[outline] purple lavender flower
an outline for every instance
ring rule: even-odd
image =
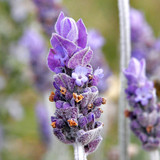
[[[139,61],[133,57],[130,61],[128,68],[124,71],[124,73],[127,79],[128,83],[128,87],[126,90],[127,98],[131,106],[131,111],[125,111],[125,115],[130,118],[130,125],[131,129],[136,136],[138,137],[142,144],[144,149],[149,151],[154,150],[156,150],[160,145],[160,137],[158,127],[159,129],[160,121],[160,112],[158,104],[156,104],[157,102],[155,89],[152,82],[148,80],[148,79],[145,74],[146,67],[145,66],[145,62],[143,58],[141,61]]]
[[[106,61],[105,60],[104,54],[102,52],[102,48],[105,43],[105,41],[101,34],[96,30],[95,29],[91,29],[88,34],[88,44],[94,52],[94,54],[91,63],[93,67],[94,71],[95,69],[94,76],[94,84],[97,85],[98,88],[100,92],[104,92],[108,88],[106,80],[111,74],[111,72]]]
[[[77,66],[75,69],[75,72],[72,73],[72,78],[76,80],[77,81],[75,81],[78,86],[82,86],[84,83],[88,81],[88,80],[87,76],[86,76],[88,72],[87,68],[81,66]]]
[[[100,68],[94,72],[92,67],[89,63],[90,63],[93,53],[91,49],[87,45],[87,31],[81,19],[76,22],[71,18],[65,17],[63,13],[61,13],[58,19],[56,24],[55,29],[57,33],[52,33],[51,43],[53,48],[49,50],[48,61],[48,66],[52,71],[58,73],[53,77],[54,79],[53,84],[56,90],[54,94],[52,91],[50,98],[51,101],[55,101],[56,105],[56,110],[55,115],[51,117],[53,131],[57,138],[64,143],[68,144],[72,144],[79,143],[83,146],[86,153],[90,153],[96,150],[98,145],[102,139],[100,135],[100,132],[102,128],[102,123],[95,120],[101,116],[102,111],[99,106],[106,103],[105,99],[98,96],[98,91],[97,87],[93,85],[93,81],[94,73],[98,77],[103,77],[103,72]]]
[[[42,140],[46,146],[49,146],[51,142],[51,135],[52,131],[49,124],[48,123],[49,117],[48,117],[49,115],[46,109],[43,104],[38,103],[36,106],[35,111],[37,119],[37,121],[40,132]]]

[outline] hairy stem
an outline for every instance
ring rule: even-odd
[[[130,34],[130,30],[129,11],[129,0],[118,0],[119,13],[120,25],[120,66],[120,80],[121,84],[120,89],[119,110],[119,144],[120,160],[128,160],[129,158],[127,148],[128,150],[129,136],[129,128],[127,119],[124,116],[124,110],[128,108],[128,104],[126,100],[125,91],[124,93],[126,86],[126,82],[125,78],[123,74],[123,70],[128,67],[127,66],[129,62],[131,50]]]
[[[83,146],[79,143],[75,143],[74,146],[74,150],[75,160],[87,160],[86,155],[84,150],[84,146]]]
[[[158,150],[150,152],[150,160],[160,160],[160,158],[159,151]]]

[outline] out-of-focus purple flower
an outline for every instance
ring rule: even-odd
[[[72,78],[76,80],[77,81],[75,81],[78,86],[82,86],[84,83],[88,81],[88,77],[86,76],[88,72],[87,68],[81,66],[77,66],[75,69],[75,72],[72,73]]]
[[[33,3],[34,1],[36,8],[37,6],[37,15],[40,22],[44,30],[47,35],[51,36],[52,32],[54,31],[54,27],[53,27],[55,24],[57,18],[60,12],[60,11],[65,10],[61,4],[54,0],[33,0]]]
[[[130,15],[131,29],[131,37],[132,41],[136,43],[138,42],[145,43],[149,45],[150,44],[152,44],[152,42],[154,39],[151,27],[148,25],[145,19],[143,14],[139,11],[135,9],[132,8],[130,11]]]
[[[29,50],[30,54],[30,57],[32,58],[36,57],[35,58],[41,57],[39,56],[44,53],[46,49],[45,43],[43,37],[36,31],[32,29],[28,29],[24,31],[24,33],[19,42],[19,44],[25,47]]]
[[[92,50],[100,49],[104,46],[105,42],[105,40],[102,36],[97,30],[93,29],[91,29],[90,31],[89,29],[88,38],[88,46],[90,46]]]
[[[160,57],[160,53],[159,40],[154,37],[153,33],[151,28],[145,19],[144,15],[139,11],[134,9],[131,9],[130,13],[131,31],[132,49],[132,57],[134,57],[140,60],[144,58],[146,61],[147,66],[146,67],[146,71],[147,75],[153,77],[157,79],[156,73],[157,75],[157,70],[159,67],[160,63],[159,61]]]
[[[105,62],[105,58],[102,52],[102,48],[105,42],[104,38],[102,36],[97,30],[93,29],[91,29],[88,34],[88,44],[94,52],[94,54],[91,63],[93,67],[94,71],[95,69],[95,74],[93,75],[98,75],[100,76],[95,76],[93,80],[95,85],[97,85],[98,88],[100,92],[104,92],[108,88],[106,80],[111,74],[111,72],[106,61]],[[100,68],[100,70],[97,70],[97,68]],[[102,72],[103,69],[103,73]],[[102,77],[103,74],[103,78]]]
[[[19,22],[23,22],[27,17],[29,13],[30,13],[32,9],[32,5],[31,5],[30,1],[20,0],[13,0],[15,1],[10,0],[9,1],[11,8],[11,15],[15,21]]]
[[[104,76],[103,69],[98,68],[98,70],[97,68],[94,72],[94,76],[99,77],[97,78],[102,79]]]
[[[41,136],[42,140],[45,144],[47,146],[49,146],[52,141],[51,142],[52,130],[48,122],[49,122],[49,115],[44,105],[39,103],[36,106],[35,110],[37,121]]]
[[[56,105],[56,110],[55,115],[51,117],[53,131],[57,138],[64,143],[68,144],[72,144],[79,143],[83,146],[86,153],[90,153],[96,150],[101,140],[100,132],[102,128],[102,123],[95,120],[100,117],[103,111],[100,109],[100,105],[106,102],[104,98],[98,97],[98,88],[93,85],[93,77],[96,75],[99,79],[103,74],[101,68],[94,72],[92,66],[89,64],[91,60],[93,53],[91,49],[87,46],[87,31],[81,19],[76,23],[73,19],[66,17],[61,13],[57,21],[56,26],[56,33],[52,33],[51,43],[53,47],[49,52],[48,61],[48,65],[51,70],[57,73],[54,77],[53,84],[56,90],[54,94],[53,92],[50,97],[51,101],[55,101]],[[64,59],[64,57],[68,57]]]
[[[152,82],[148,80],[148,79],[145,74],[146,67],[145,66],[145,62],[143,58],[141,61],[139,61],[133,57],[130,61],[128,68],[124,71],[124,73],[126,77],[128,82],[128,86],[126,90],[126,95],[131,107],[131,111],[126,110],[125,112],[125,116],[130,118],[130,125],[131,129],[136,136],[138,137],[141,142],[144,149],[149,151],[156,150],[160,145],[160,139],[159,130],[156,130],[159,128],[160,124],[160,111],[157,102],[155,89]]]
[[[39,91],[44,92],[50,88],[51,82],[51,76],[49,71],[46,65],[45,59],[44,58],[46,49],[46,45],[42,36],[36,31],[32,29],[29,29],[25,31],[19,42],[20,45],[25,47],[26,48],[23,48],[28,50],[30,59],[29,60],[31,69],[33,73],[33,78],[34,84]]]

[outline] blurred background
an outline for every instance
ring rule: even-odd
[[[106,72],[106,89],[100,93],[107,99],[103,119],[105,126],[103,133],[104,140],[98,150],[93,154],[89,156],[89,160],[99,159],[104,160],[118,160],[119,155],[118,146],[118,116],[119,68],[119,26],[117,1],[109,0],[61,0],[0,0],[0,159],[5,160],[46,160],[73,159],[73,149],[69,146],[65,146],[61,143],[57,141],[53,134],[52,136],[49,117],[53,111],[54,106],[48,100],[49,93],[53,90],[52,83],[52,78],[53,74],[48,70],[46,63],[47,52],[50,46],[50,38],[54,28],[54,24],[61,10],[67,15],[71,16],[76,20],[82,18],[87,28],[92,31],[96,28],[99,39],[103,38],[99,48],[95,48],[95,53],[100,54],[100,65],[102,60],[104,69]],[[144,14],[147,22],[152,27],[155,37],[160,37],[160,23],[159,19],[160,1],[154,0],[150,1],[140,0],[130,0],[131,7],[141,10]],[[141,148],[140,143],[135,136],[131,134],[131,143],[129,149],[129,153],[132,160],[140,159],[147,159],[148,155]],[[105,63],[103,57],[105,57]]]

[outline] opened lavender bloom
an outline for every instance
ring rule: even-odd
[[[88,35],[88,46],[90,46],[94,53],[91,63],[92,66],[95,71],[94,73],[94,77],[95,85],[97,85],[98,88],[100,93],[102,93],[106,91],[108,87],[107,83],[106,81],[111,74],[111,72],[105,59],[104,55],[102,51],[102,47],[104,46],[105,42],[104,38],[102,36],[97,30],[93,29],[90,29]]]
[[[49,52],[48,59],[48,65],[51,70],[55,72],[53,84],[55,88],[55,92],[51,92],[49,100],[56,103],[56,110],[55,115],[51,117],[53,131],[56,137],[61,141],[66,144],[71,144],[75,146],[75,160],[80,147],[84,151],[85,155],[91,153],[95,151],[102,139],[100,132],[103,126],[102,122],[95,120],[100,117],[102,112],[103,112],[100,108],[101,104],[105,104],[106,102],[104,98],[98,97],[98,88],[94,84],[94,72],[92,67],[90,63],[93,53],[89,46],[87,46],[87,31],[85,25],[81,19],[76,23],[74,19],[67,17],[61,12],[55,26],[56,33],[53,33],[51,40],[52,47]],[[102,76],[102,70],[97,70],[96,74],[98,78]],[[79,155],[83,156],[83,152]]]
[[[54,27],[53,27],[59,14],[61,10],[65,10],[64,9],[56,0],[33,0],[33,1],[35,4],[37,8],[37,12],[38,18],[46,34],[48,34],[50,37],[53,31],[54,31]]]
[[[132,49],[132,57],[134,57],[140,60],[144,58],[145,59],[147,64],[146,69],[147,76],[148,75],[155,78],[159,77],[157,75],[156,77],[157,71],[158,69],[159,71],[160,61],[159,63],[160,55],[159,39],[156,39],[153,34],[152,28],[149,25],[145,19],[144,15],[139,11],[134,9],[131,9],[130,13],[131,31]]]
[[[151,80],[150,82],[146,76],[146,66],[145,61],[144,59],[140,60],[140,61],[134,58],[133,57],[130,61],[128,68],[124,71],[124,73],[128,82],[128,86],[126,90],[126,92],[127,98],[131,107],[131,111],[126,110],[125,112],[125,116],[130,118],[130,125],[131,129],[136,136],[138,137],[141,142],[144,149],[148,151],[157,150],[160,145],[160,128],[159,130],[160,124],[160,111],[158,103],[157,105],[156,92],[153,84]]]

